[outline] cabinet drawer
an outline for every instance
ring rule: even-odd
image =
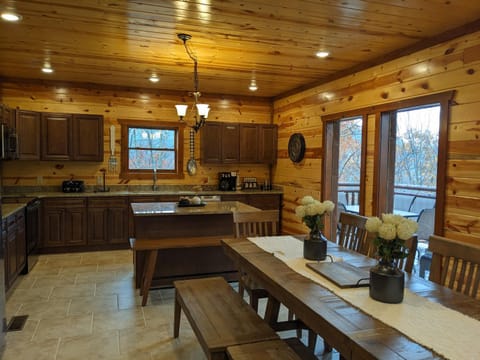
[[[179,201],[180,197],[179,195],[154,195],[150,196],[130,196],[129,198],[129,202],[131,203],[152,202],[175,202]]]
[[[91,207],[103,207],[101,208],[108,207],[127,207],[128,203],[126,198],[109,198],[106,197],[102,198],[89,198],[88,201],[88,206]]]
[[[87,203],[87,202],[86,198],[51,198],[49,199],[45,199],[44,201],[44,205],[48,207],[85,207]]]

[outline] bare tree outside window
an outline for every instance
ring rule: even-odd
[[[432,107],[404,110],[397,113],[396,155],[395,174],[395,185],[401,185],[435,187],[437,170],[438,156],[439,124],[439,118],[440,106],[437,105]]]

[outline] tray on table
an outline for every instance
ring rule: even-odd
[[[369,286],[369,272],[342,261],[338,262],[329,262],[307,263],[306,266],[323,276],[341,288],[352,288]]]

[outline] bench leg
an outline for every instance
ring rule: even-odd
[[[155,271],[157,255],[157,250],[152,250],[148,252],[148,253],[145,265],[144,272],[144,277],[142,280],[141,295],[143,296],[142,301],[142,306],[145,306],[147,301],[148,297],[149,290],[151,285],[153,276]]]
[[[180,323],[181,311],[181,307],[179,302],[177,298],[177,294],[175,294],[174,311],[174,338],[178,338],[179,334]]]

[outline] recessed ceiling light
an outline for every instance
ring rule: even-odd
[[[153,82],[151,83],[156,83],[160,80],[158,76],[156,74],[152,74],[150,78],[149,77],[149,81]]]
[[[43,73],[53,73],[54,70],[53,69],[49,63],[45,63],[42,69],[41,69]]]
[[[6,21],[13,22],[14,22],[18,21],[22,19],[22,16],[18,14],[11,10],[5,10],[5,11],[1,13],[1,18]]]
[[[327,51],[318,51],[316,54],[316,56],[320,58],[324,58],[328,57],[330,53]]]

